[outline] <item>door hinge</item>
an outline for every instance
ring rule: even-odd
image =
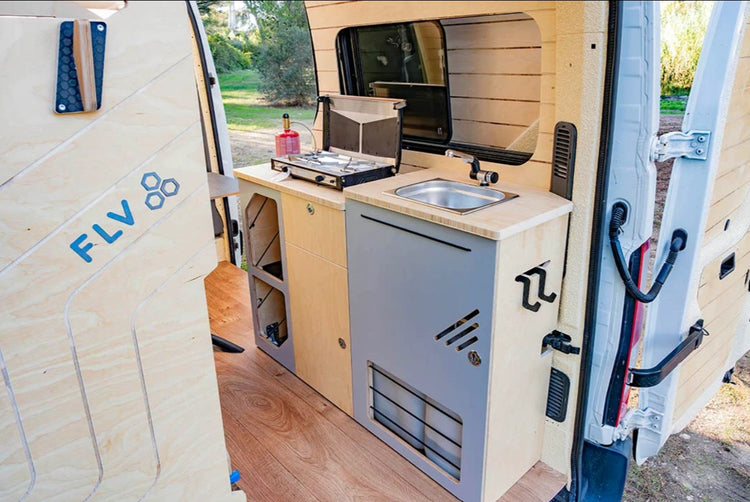
[[[627,411],[614,432],[614,441],[626,439],[635,429],[648,429],[660,434],[662,431],[664,415],[650,408],[642,409],[633,408]]]
[[[571,340],[570,336],[557,330],[554,330],[545,336],[542,341],[543,348],[547,346],[566,354],[579,354],[581,349],[570,344]]]
[[[655,138],[651,151],[651,161],[662,162],[671,158],[684,158],[700,160],[706,160],[711,133],[708,131],[689,131],[685,133],[678,131],[674,131]]]

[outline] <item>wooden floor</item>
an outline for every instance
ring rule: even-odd
[[[246,274],[241,269],[223,261],[205,281],[212,332],[245,347],[245,352],[238,354],[215,352],[216,365],[227,446],[233,467],[241,472],[242,478],[239,484],[252,502],[363,501],[456,501],[453,496],[295,376],[254,346],[252,331],[252,314]],[[538,464],[502,498],[502,502],[520,502],[547,501],[563,486],[565,480],[542,463]]]

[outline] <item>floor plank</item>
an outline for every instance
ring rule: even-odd
[[[205,280],[211,331],[246,348],[245,353],[233,354],[216,351],[215,356],[227,447],[234,468],[243,474],[239,485],[253,502],[378,500],[383,501],[457,501],[453,496],[343,412],[255,346],[253,337],[252,314],[246,273],[226,262],[222,262]],[[540,462],[533,468],[502,498],[500,502],[529,502],[549,500],[565,482],[561,475]]]

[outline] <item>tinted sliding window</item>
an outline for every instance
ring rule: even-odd
[[[344,83],[344,93],[356,95],[406,99],[408,104],[404,111],[403,137],[444,143],[450,139],[449,97],[446,84],[447,80],[443,32],[439,23],[430,21],[351,28],[343,31],[338,38],[339,59],[346,68],[342,73],[348,76]]]
[[[523,13],[514,13],[350,28],[340,31],[337,42],[341,91],[345,94],[405,99],[403,148],[441,154],[449,147],[472,153],[480,159],[509,164],[523,164],[536,152],[539,134],[549,143],[553,131],[540,128],[540,104],[554,102],[552,92],[542,96],[542,53],[544,49],[539,27],[533,18]],[[554,46],[548,46],[546,52],[554,54]],[[553,76],[555,68],[547,68],[546,72]],[[543,124],[553,123],[550,117]]]

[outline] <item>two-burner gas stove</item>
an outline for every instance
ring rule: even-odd
[[[318,151],[311,153],[292,155],[272,159],[272,169],[280,171],[288,172],[294,177],[314,182],[323,185],[332,187],[340,190],[347,186],[351,186],[383,178],[395,174],[396,168],[392,165],[327,151]]]
[[[395,175],[398,171],[400,160],[403,100],[349,96],[321,96],[323,119],[323,149],[315,152],[272,158],[272,170],[289,172],[291,176],[340,190],[347,187]]]

